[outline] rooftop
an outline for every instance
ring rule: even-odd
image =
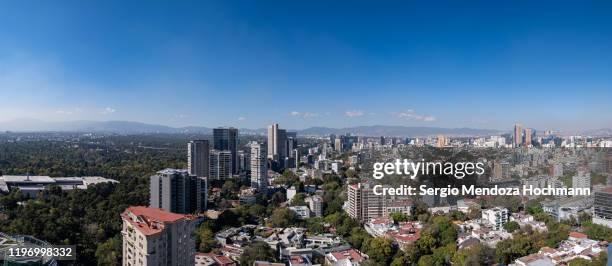
[[[122,214],[122,218],[126,221],[130,223],[141,232],[146,235],[153,235],[162,232],[166,223],[173,223],[179,220],[185,219],[189,219],[193,216],[168,212],[161,209],[145,207],[146,206],[133,206],[127,208]]]

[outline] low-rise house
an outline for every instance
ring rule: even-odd
[[[533,254],[526,256],[520,258],[515,261],[515,265],[522,266],[554,266],[555,264],[550,258],[541,254],[535,253],[537,254]]]
[[[195,258],[195,266],[235,266],[238,264],[232,260],[228,257],[211,253],[196,253]]]
[[[515,213],[510,216],[510,221],[514,221],[518,223],[521,228],[525,228],[525,227],[529,226],[534,230],[538,231],[539,232],[545,232],[548,230],[546,224],[542,222],[535,220],[533,216],[528,214],[520,213]]]
[[[337,266],[357,266],[361,265],[361,263],[367,259],[367,256],[355,249],[350,249],[345,251],[337,252],[332,252],[326,255],[325,258],[326,265]]]

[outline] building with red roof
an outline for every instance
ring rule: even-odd
[[[195,251],[195,240],[193,237],[195,229],[195,217],[191,215],[178,214],[165,211],[161,209],[142,206],[133,206],[127,208],[121,215],[123,223],[122,233],[123,239],[123,265],[194,265]]]

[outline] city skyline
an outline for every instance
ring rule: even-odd
[[[0,122],[24,118],[58,121],[90,120],[97,121],[125,120],[173,126],[233,126],[239,128],[261,128],[276,122],[291,130],[318,126],[339,128],[366,125],[394,125],[422,127],[508,129],[517,121],[534,128],[568,130],[612,128],[610,75],[612,20],[607,14],[610,3],[509,3],[505,6],[484,2],[430,6],[426,4],[387,2],[372,8],[367,3],[294,3],[272,2],[262,6],[251,2],[210,2],[183,3],[169,7],[163,4],[150,2],[146,4],[113,2],[64,5],[45,3],[25,8],[16,2],[0,4],[0,94],[5,101],[0,106]]]

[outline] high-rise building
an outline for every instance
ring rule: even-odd
[[[280,129],[278,124],[273,124],[268,127],[268,144],[267,157],[272,160],[279,162],[283,161],[287,156],[287,133],[285,129]]]
[[[341,152],[343,147],[343,143],[342,138],[336,138],[335,141],[334,147],[336,151]]]
[[[207,182],[206,178],[190,175],[186,170],[172,169],[165,169],[157,172],[157,174],[150,177],[150,206],[153,208],[160,208],[170,212],[187,214],[205,211],[207,207]]]
[[[524,133],[524,146],[527,147],[531,146],[532,144],[532,129],[530,128],[525,128]]]
[[[590,172],[587,171],[583,169],[580,169],[572,178],[572,187],[576,189],[581,188],[579,189],[587,188],[591,188],[591,179]]]
[[[239,170],[247,172],[250,171],[250,151],[247,152],[243,151],[238,151]]]
[[[208,140],[193,140],[188,143],[188,171],[189,175],[200,177],[209,177],[209,154],[210,148]]]
[[[268,185],[267,174],[267,167],[266,150],[264,145],[260,143],[256,142],[252,142],[250,145],[251,152],[250,156],[251,162],[250,161],[251,175],[251,187],[262,190],[266,190]]]
[[[520,147],[520,145],[522,142],[522,125],[517,123],[517,124],[514,125],[513,144],[513,147]]]
[[[287,156],[293,158],[295,153],[294,152],[297,148],[298,143],[297,138],[297,132],[287,132],[286,135],[287,142],[286,147],[286,152]]]
[[[612,187],[607,187],[607,188],[600,190],[594,192],[594,203],[593,207],[594,207],[593,223],[603,225],[612,228]]]
[[[437,144],[436,142],[437,148],[442,148],[446,147],[447,143],[447,140],[445,136],[443,135],[438,135],[437,138]]]
[[[365,183],[359,183],[357,184],[352,184],[348,186],[347,199],[347,203],[348,207],[347,211],[349,216],[360,221],[367,221],[373,218],[379,217],[383,215],[383,212],[385,197],[381,195],[375,195],[371,184]]]
[[[510,178],[510,165],[508,162],[504,161],[496,161],[498,160],[494,161],[493,166],[492,173],[490,181],[496,181]]]
[[[230,151],[231,157],[232,168],[231,170],[233,174],[237,174],[239,170],[238,163],[238,154],[237,150],[238,144],[238,129],[234,128],[213,128],[213,147],[214,149],[223,151],[224,150]]]
[[[210,151],[210,171],[209,180],[224,180],[228,179],[232,177],[232,157],[231,151],[227,150],[217,150],[215,149]]]
[[[551,165],[549,168],[549,175],[553,177],[558,177],[563,176],[563,164],[559,163],[558,163]]]
[[[128,208],[121,214],[122,222],[122,265],[147,265],[192,266],[195,262],[195,238],[194,240],[196,222],[193,216],[173,213],[155,208],[150,208],[143,206],[133,206]]]

